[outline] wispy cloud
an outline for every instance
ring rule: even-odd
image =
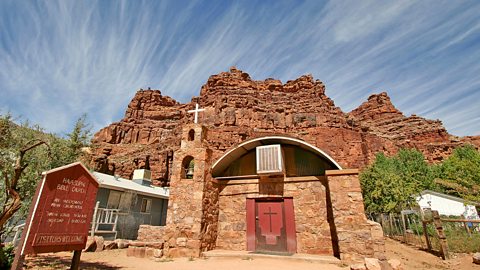
[[[210,75],[226,70],[233,64],[249,73],[255,79],[274,77],[286,81],[308,72],[326,83],[328,94],[345,112],[355,108],[371,94],[387,90],[396,106],[407,114],[417,114],[428,118],[441,119],[450,132],[457,135],[469,135],[480,134],[480,76],[480,18],[478,14],[480,3],[473,1],[404,1],[391,3],[374,1],[305,1],[301,2],[265,1],[259,2],[187,1],[1,1],[0,6],[0,108],[23,116],[53,132],[67,132],[82,113],[87,112],[96,130],[122,117],[126,106],[137,89],[151,86],[183,102],[198,94],[201,86]]]

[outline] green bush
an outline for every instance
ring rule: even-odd
[[[453,229],[445,230],[448,245],[450,251],[460,253],[472,253],[480,251],[480,235],[477,233],[472,233],[472,235],[468,235],[466,231],[462,228]]]
[[[460,197],[468,201],[480,202],[480,152],[473,145],[466,145],[457,148],[453,151],[452,155],[434,168],[435,174],[435,181],[442,192],[455,196]]]
[[[15,255],[14,250],[14,246],[12,245],[6,245],[0,249],[0,269],[10,269],[11,266],[13,262]]]
[[[424,235],[424,231],[422,223],[421,222],[417,224],[410,224],[410,229],[417,235]],[[435,228],[432,226],[427,225],[427,235],[431,237],[436,236]]]
[[[415,196],[425,189],[433,189],[434,185],[432,172],[430,167],[422,153],[414,149],[401,149],[394,157],[388,157],[381,153],[377,154],[374,163],[364,169],[360,175],[360,179],[364,201],[367,213],[396,213],[402,210],[411,208],[416,205]]]

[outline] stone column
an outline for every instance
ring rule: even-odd
[[[201,228],[203,213],[202,204],[205,182],[206,179],[210,179],[211,151],[204,146],[203,141],[205,135],[206,129],[199,124],[188,124],[183,129],[182,140],[180,149],[174,153],[171,181],[170,184],[170,195],[167,214],[167,221],[164,238],[165,242],[164,247],[165,255],[172,257],[198,257],[200,254],[201,238]],[[192,179],[188,179],[185,170],[192,158],[194,163],[194,170]]]
[[[355,262],[362,261],[366,257],[382,257],[384,248],[383,239],[378,239],[379,237],[375,233],[378,229],[374,222],[368,222],[365,215],[364,206],[360,183],[358,176],[358,170],[354,169],[348,169],[346,170],[327,170],[326,174],[331,205],[331,209],[333,216],[333,225],[336,233],[336,242],[340,258],[346,262]]]

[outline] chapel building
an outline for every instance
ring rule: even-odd
[[[227,151],[219,158],[213,158],[212,151],[208,146],[208,129],[200,123],[184,124],[180,149],[174,152],[166,227],[141,226],[138,240],[154,242],[163,241],[163,254],[170,257],[187,256],[197,257],[210,250],[245,251],[278,254],[290,254],[299,253],[334,256],[347,262],[358,261],[366,257],[384,257],[383,233],[380,225],[366,219],[357,169],[344,169],[331,157],[314,145],[297,138],[282,134],[256,137],[242,142]]]

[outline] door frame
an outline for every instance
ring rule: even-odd
[[[246,208],[247,242],[247,251],[255,251],[256,247],[256,221],[255,210],[257,201],[283,201],[284,205],[285,217],[285,225],[287,241],[287,252],[292,253],[296,253],[297,246],[296,237],[295,218],[293,204],[293,198],[289,197],[284,198],[272,197],[265,198],[246,198]]]

